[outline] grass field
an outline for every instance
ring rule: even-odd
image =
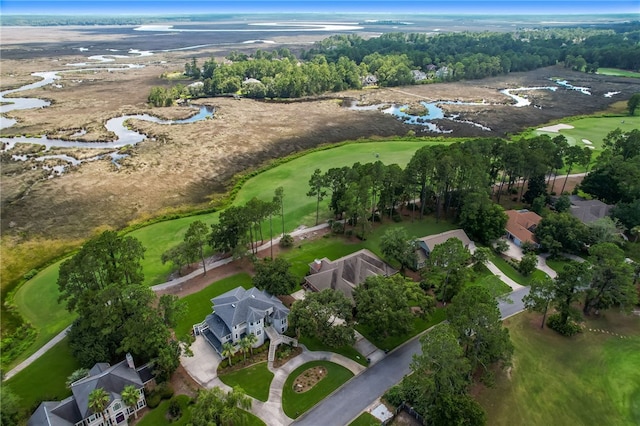
[[[183,298],[187,305],[187,314],[179,321],[174,330],[178,338],[189,334],[193,325],[202,322],[208,314],[212,313],[212,308],[211,299],[220,295],[239,286],[247,289],[253,286],[251,278],[248,274],[240,273],[213,283],[199,292],[190,295]]]
[[[629,77],[640,78],[640,73],[631,71],[613,68],[598,68],[597,73],[597,74],[606,75],[616,76]]]
[[[232,387],[238,386],[244,390],[247,395],[264,402],[268,401],[270,383],[273,379],[274,375],[267,367],[267,362],[262,362],[228,374],[219,375],[220,380],[224,383]]]
[[[61,400],[71,395],[70,391],[65,385],[66,378],[80,366],[72,355],[68,345],[68,339],[65,338],[33,363],[10,379],[3,383],[11,389],[20,399],[20,406],[29,415],[36,408],[35,404],[43,400]]]
[[[283,409],[286,415],[294,419],[311,408],[320,401],[351,378],[353,377],[353,373],[347,369],[337,364],[326,361],[314,361],[304,364],[293,371],[288,377],[283,387],[282,404]],[[326,376],[317,383],[314,387],[303,393],[298,393],[293,390],[293,384],[296,378],[306,370],[316,366],[323,366],[327,371]]]
[[[601,319],[587,319],[585,331],[572,338],[565,338],[548,329],[540,330],[538,326],[540,317],[532,314],[520,314],[506,321],[515,349],[513,370],[508,374],[498,374],[496,387],[482,391],[478,399],[488,413],[488,424],[495,425],[607,425],[628,426],[640,424],[640,338],[640,318],[623,316],[614,312],[606,312]],[[608,333],[589,331],[590,328],[619,333],[623,338]]]
[[[618,128],[626,132],[640,128],[640,116],[615,116],[613,117],[593,117],[581,118],[574,120],[565,120],[561,122],[575,127],[572,129],[563,129],[558,132],[565,136],[571,145],[586,146],[581,139],[589,140],[594,148],[594,152],[602,149],[602,142],[609,132]],[[559,133],[532,130],[535,135],[546,134],[553,138]]]

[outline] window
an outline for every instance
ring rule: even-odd
[[[261,331],[259,328],[256,332],[256,335],[261,335]]]
[[[121,408],[121,404],[119,402],[115,402],[117,403],[114,403],[113,407],[113,411],[115,412],[120,410]]]
[[[115,419],[117,424],[124,422],[125,418],[124,412],[123,414],[122,412],[118,414]]]

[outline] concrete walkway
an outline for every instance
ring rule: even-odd
[[[487,261],[485,265],[490,271],[502,281],[506,284],[511,287],[513,291],[515,291],[523,288],[524,287],[507,276],[491,261]]]
[[[14,376],[32,363],[64,338],[69,330],[70,330],[71,326],[68,326],[62,331],[25,360],[12,369],[4,375],[3,380],[7,380]]]
[[[251,412],[262,419],[270,426],[285,426],[290,424],[294,421],[286,415],[282,408],[282,396],[284,384],[291,372],[300,366],[311,361],[323,360],[332,362],[347,368],[355,375],[362,373],[366,368],[358,363],[341,355],[330,352],[318,351],[309,351],[301,345],[303,352],[279,368],[268,368],[275,375],[270,385],[268,401],[264,402],[252,398],[252,405]],[[221,358],[205,340],[202,336],[197,336],[191,347],[194,356],[190,357],[182,356],[180,362],[191,377],[204,388],[209,389],[219,387],[226,391],[232,390],[217,377],[217,369]]]

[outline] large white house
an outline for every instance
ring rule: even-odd
[[[235,345],[248,334],[254,334],[257,338],[252,347],[258,347],[264,343],[266,328],[270,326],[279,334],[283,333],[287,330],[288,324],[287,319],[289,311],[278,298],[256,288],[246,289],[238,287],[210,300],[213,306],[213,312],[207,316],[202,323],[194,325],[194,334],[203,336],[207,341],[218,353],[222,355],[222,344],[229,342]]]
[[[148,366],[136,368],[131,355],[127,354],[126,360],[112,366],[107,363],[99,363],[94,365],[87,376],[71,384],[72,396],[62,401],[46,401],[41,403],[26,424],[30,426],[126,426],[130,415],[146,406],[146,402],[144,394],[144,386],[154,379]],[[109,396],[109,402],[104,413],[94,413],[89,406],[89,395],[94,389],[104,389]],[[136,406],[128,407],[122,400],[121,393],[127,385],[132,385],[138,390],[139,396]]]

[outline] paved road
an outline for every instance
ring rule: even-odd
[[[387,389],[401,381],[404,376],[410,372],[410,364],[413,354],[419,354],[421,350],[418,337],[389,353],[386,357],[351,380],[330,396],[314,407],[294,424],[314,426],[320,425],[331,426],[340,426],[347,425],[377,399],[382,396]],[[530,291],[526,286],[508,294],[508,299],[499,301],[499,307],[503,320],[524,310],[522,299]]]

